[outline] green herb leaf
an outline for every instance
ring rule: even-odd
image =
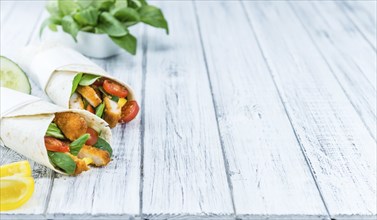
[[[57,32],[57,28],[56,24],[50,23],[48,26],[51,31]]]
[[[104,150],[108,152],[110,157],[112,157],[112,152],[113,152],[111,147],[109,143],[107,141],[100,137],[99,136],[97,141],[93,146],[100,149]]]
[[[50,136],[60,139],[65,139],[65,137],[61,131],[55,123],[50,123],[50,124],[47,130],[46,135],[46,136]]]
[[[140,1],[142,5],[143,6],[149,5],[148,4],[146,0],[140,0]]]
[[[86,27],[82,27],[81,30],[81,31],[94,33],[95,30],[94,27],[90,26],[84,26]]]
[[[104,102],[103,104],[102,102],[100,105],[96,107],[96,109],[95,114],[99,117],[101,118],[103,114],[105,106]]]
[[[77,156],[77,155],[85,143],[90,137],[90,134],[86,134],[88,133],[85,134],[81,136],[70,144],[70,152],[72,155]]]
[[[53,16],[63,17],[61,16],[63,16],[59,9],[58,2],[57,0],[49,0],[48,2],[47,0],[46,8],[49,13]]]
[[[162,28],[165,29],[167,34],[169,33],[168,24],[164,17],[164,16],[161,10],[158,8],[154,6],[149,5],[145,5],[140,8],[139,11],[141,17],[141,21],[147,24],[158,28]]]
[[[78,5],[83,9],[85,9],[92,5],[93,5],[94,0],[77,0]]]
[[[96,9],[91,7],[86,9],[85,9],[78,12],[74,15],[74,18],[79,24],[84,25],[91,25],[93,26],[97,24],[98,19],[99,15],[99,11]]]
[[[81,80],[83,73],[79,73],[74,77],[73,82],[73,84],[71,92],[71,95],[75,92]]]
[[[100,76],[88,74],[84,74],[81,79],[79,83],[79,85],[83,86],[87,86],[92,84],[98,79],[102,77]]]
[[[128,34],[128,30],[123,26],[121,22],[116,19],[113,15],[108,12],[104,12],[100,14],[99,24],[96,26],[99,28],[110,36],[117,37],[119,37],[124,36]]]
[[[53,164],[54,165],[58,167],[70,175],[74,174],[76,168],[76,164],[72,158],[68,155],[64,153],[58,152],[54,152],[48,151],[48,155],[50,160]]]
[[[140,21],[140,17],[138,12],[134,9],[126,7],[122,7],[115,10],[113,12],[115,18],[122,22],[131,21]]]
[[[137,40],[133,35],[129,34],[126,35],[122,37],[110,37],[115,44],[116,44],[127,51],[133,55],[137,54],[136,53],[137,45]]]
[[[40,29],[39,36],[41,36],[43,32],[43,31],[47,25],[52,31],[57,31],[56,26],[57,25],[61,25],[61,18],[56,16],[51,16],[51,17],[44,20],[42,24]]]
[[[112,6],[114,5],[115,1],[116,0],[95,0],[93,5],[97,8],[104,11],[108,11],[111,7]]]
[[[119,97],[115,96],[113,96],[112,95],[111,100],[117,102],[119,101]]]
[[[75,1],[71,0],[58,0],[58,5],[60,12],[64,15],[71,15],[77,11],[79,10],[79,6]]]
[[[63,17],[62,22],[62,27],[64,31],[68,33],[73,37],[75,41],[77,41],[76,38],[78,33],[80,29],[80,27],[70,15],[67,15]]]
[[[136,9],[140,8],[143,4],[142,1],[138,0],[128,0],[128,7],[130,7]]]
[[[115,9],[123,7],[128,7],[128,3],[127,0],[116,0],[115,5],[114,3],[114,7]]]

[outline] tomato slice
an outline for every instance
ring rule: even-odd
[[[86,108],[86,110],[94,114],[95,114],[95,111],[93,107],[89,104],[88,104]]]
[[[86,133],[90,134],[90,138],[87,140],[85,144],[88,145],[93,145],[97,142],[98,138],[98,134],[95,130],[91,128],[87,128],[87,129]]]
[[[122,108],[121,115],[121,119],[118,121],[121,123],[126,123],[134,119],[138,113],[139,111],[139,107],[136,101],[132,100],[130,101],[128,101]]]
[[[57,152],[69,152],[70,150],[69,146],[65,143],[55,138],[47,136],[45,136],[44,139],[45,145],[47,149],[47,150]]]
[[[120,98],[125,98],[128,94],[128,90],[123,86],[113,81],[106,79],[105,81],[104,79],[103,87],[105,91],[111,95],[116,96]]]

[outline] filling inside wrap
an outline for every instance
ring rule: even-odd
[[[126,123],[134,119],[139,111],[139,107],[136,101],[128,99],[129,93],[126,87],[108,78],[101,76],[90,74],[79,73],[75,77],[73,81],[72,91],[69,103],[69,108],[74,109],[84,109],[104,119],[112,129],[114,127],[119,123]]]
[[[100,166],[104,166],[108,164],[112,155],[112,149],[105,139],[101,138],[97,131],[90,127],[88,125],[84,118],[77,113],[69,112],[63,112],[59,113],[55,113],[55,117],[53,121],[49,126],[44,138],[45,145],[48,152],[48,155],[51,162],[55,167],[70,175],[76,175],[89,169],[88,165]]]

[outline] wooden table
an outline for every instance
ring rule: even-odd
[[[127,218],[160,219],[376,219],[376,47],[376,1],[325,2],[285,1],[266,2],[252,1],[187,1],[152,2],[162,8],[169,22],[170,35],[166,36],[164,31],[142,26],[133,30],[138,37],[138,53],[134,57],[125,53],[105,60],[94,59],[100,66],[133,86],[141,104],[141,112],[134,122],[113,129],[114,160],[105,168],[91,170],[77,177],[61,176],[44,167],[32,162],[35,190],[32,199],[20,209],[1,214],[1,219],[68,218],[123,219]],[[1,54],[12,57],[16,50],[25,45],[39,41],[38,35],[40,23],[48,14],[43,11],[44,1],[1,1]],[[1,164],[17,161],[25,158],[1,146]],[[33,83],[33,95],[43,96],[41,90]]]

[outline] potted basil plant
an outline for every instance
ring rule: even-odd
[[[55,32],[64,32],[73,37],[67,43],[87,56],[98,58],[105,58],[117,54],[122,49],[134,55],[136,54],[137,44],[137,38],[130,33],[130,27],[141,22],[154,27],[165,29],[167,35],[169,31],[168,24],[161,10],[154,6],[148,4],[146,0],[51,0],[46,3],[46,8],[50,15],[41,25],[40,36],[46,27]]]

